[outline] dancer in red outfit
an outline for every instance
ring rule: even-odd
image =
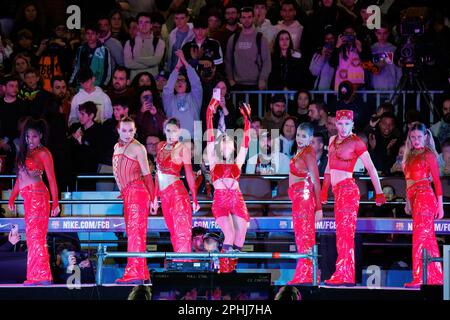
[[[336,286],[342,285],[349,286],[355,285],[354,239],[356,228],[356,222],[359,205],[360,192],[353,178],[353,173],[356,162],[360,158],[368,172],[376,192],[376,205],[379,206],[386,202],[380,183],[378,175],[368,152],[366,146],[362,140],[352,133],[353,123],[353,112],[350,110],[339,110],[336,114],[336,126],[338,131],[337,135],[330,138],[329,149],[329,158],[324,177],[322,188],[322,203],[326,203],[329,186],[331,184],[335,199],[334,207],[336,224],[336,243],[338,256],[336,263],[336,268],[335,272],[330,279],[325,281],[325,284]]]
[[[174,252],[191,252],[192,248],[191,244],[192,222],[192,211],[197,212],[200,207],[197,201],[196,194],[195,179],[191,162],[191,147],[189,143],[184,143],[179,141],[180,131],[180,122],[175,118],[169,118],[164,125],[164,130],[167,140],[158,144],[156,157],[157,173],[155,179],[155,184],[156,190],[153,202],[154,211],[158,209],[157,197],[160,197],[164,218],[171,235],[171,240]],[[193,202],[191,207],[189,195],[180,178],[180,172],[183,167],[192,197]]]
[[[444,215],[443,204],[442,188],[439,176],[439,169],[436,152],[431,132],[427,130],[424,124],[416,123],[410,129],[406,143],[406,147],[403,164],[407,188],[407,204],[405,208],[406,213],[413,215],[413,281],[404,285],[407,287],[419,287],[422,283],[422,252],[425,248],[429,256],[434,257],[439,257],[439,250],[435,236],[434,225],[434,219],[442,219]],[[441,262],[433,262],[428,265],[427,276],[428,284],[442,285],[443,281],[443,274]],[[431,187],[430,178],[432,178],[435,190],[435,194]]]
[[[49,257],[46,240],[49,219],[50,205],[50,199],[48,190],[42,179],[42,175],[45,171],[48,179],[53,201],[50,214],[54,217],[58,215],[60,211],[58,200],[58,193],[54,170],[52,155],[47,148],[42,145],[46,140],[46,124],[41,120],[28,120],[25,125],[20,141],[20,149],[17,159],[17,179],[14,188],[10,197],[8,206],[11,211],[15,210],[14,202],[20,192],[24,200],[25,219],[26,229],[26,239],[28,251],[27,258],[27,279],[23,284],[27,286],[42,285],[47,285],[52,283],[52,277],[49,262]]]
[[[315,220],[322,219],[322,208],[321,201],[320,180],[316,157],[314,150],[310,145],[312,140],[314,130],[312,125],[308,123],[303,123],[298,126],[296,140],[298,148],[297,153],[290,161],[289,188],[288,193],[292,203],[292,216],[297,248],[298,253],[308,253],[311,248],[315,245]],[[294,277],[288,284],[312,284],[313,280],[313,268],[312,261],[308,259],[298,259]]]
[[[235,160],[234,159],[234,140],[225,134],[221,135],[218,139],[218,150],[216,150],[214,130],[213,127],[213,115],[216,111],[219,104],[219,100],[213,98],[208,106],[206,119],[207,123],[207,153],[214,189],[214,196],[212,208],[212,212],[219,226],[224,234],[224,240],[222,248],[222,252],[239,252],[242,248],[245,241],[246,234],[250,217],[241,192],[239,186],[239,180],[242,166],[245,161],[248,149],[250,138],[250,124],[249,117],[251,110],[249,105],[244,105],[240,110],[244,118],[244,134],[241,146]],[[236,267],[238,259],[226,258],[220,258],[219,273],[228,273],[234,271]]]
[[[124,214],[126,226],[126,232],[128,239],[128,252],[146,252],[146,241],[149,207],[154,195],[154,185],[147,158],[146,150],[144,146],[134,139],[136,129],[134,121],[130,118],[120,120],[118,129],[119,137],[119,142],[114,146],[113,163],[113,170],[116,182],[120,190],[123,201]],[[127,284],[142,284],[150,279],[146,258],[142,258],[130,257],[128,261],[123,277],[116,280],[116,283]]]

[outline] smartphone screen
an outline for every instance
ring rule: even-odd
[[[213,98],[216,100],[220,101],[221,97],[221,90],[217,88],[213,89]]]

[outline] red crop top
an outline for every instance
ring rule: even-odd
[[[113,155],[113,172],[118,186],[121,191],[129,185],[134,182],[142,179],[141,174],[140,166],[138,161],[129,157],[122,153],[123,154],[117,154]]]
[[[365,144],[359,137],[354,134],[352,134],[346,138],[339,143],[336,142],[338,136],[335,136],[329,146],[329,168],[332,169],[346,171],[352,173],[358,158],[365,152],[368,150]]]
[[[309,176],[309,172],[307,164],[308,160],[310,160],[314,161],[315,159],[315,153],[312,147],[310,146],[306,146],[308,147],[303,148],[303,150],[296,154],[290,161],[290,172],[294,175],[300,178],[305,178]]]
[[[177,176],[181,175],[180,174],[180,172],[183,166],[183,162],[181,161],[177,164],[172,158],[172,151],[174,150],[166,150],[165,147],[167,143],[168,142],[160,142],[157,149],[156,163],[158,171],[159,171],[165,174],[169,174]]]
[[[434,153],[427,149],[422,152],[411,156],[408,162],[405,164],[404,169],[405,179],[410,180],[417,181],[427,179],[429,180],[431,175],[437,196],[442,196],[442,188],[440,179],[439,174],[439,167],[437,159]]]
[[[215,164],[211,171],[211,178],[213,182],[214,182],[219,179],[224,178],[231,178],[237,180],[235,181],[239,181],[240,176],[241,172],[237,164],[231,164],[217,163],[219,164]]]

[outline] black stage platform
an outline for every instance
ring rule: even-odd
[[[153,300],[210,300],[215,298],[237,300],[272,300],[280,287],[270,285],[270,274],[221,274],[199,273],[157,273],[152,276],[152,286]],[[133,287],[132,285],[124,285],[106,284],[101,286],[93,285],[80,285],[76,288],[69,289],[67,285],[53,285],[45,287],[26,287],[19,285],[0,285],[0,300],[126,300]],[[321,300],[389,300],[393,301],[400,300],[442,300],[443,294],[442,286],[423,286],[419,289],[410,289],[386,287],[382,288],[354,287],[349,288],[320,286],[316,287],[298,286],[304,301]]]

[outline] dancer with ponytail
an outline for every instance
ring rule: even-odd
[[[236,157],[234,159],[235,148],[233,138],[225,134],[220,135],[218,139],[215,139],[213,124],[213,117],[216,112],[219,105],[219,101],[213,98],[209,104],[206,117],[207,125],[207,155],[210,166],[211,176],[214,188],[214,195],[212,209],[212,213],[216,220],[224,235],[224,240],[222,248],[222,252],[240,252],[245,241],[248,224],[250,217],[241,192],[239,186],[239,180],[242,166],[245,161],[248,150],[250,138],[250,124],[249,117],[251,110],[249,105],[244,104],[240,111],[244,118],[244,134],[241,145]],[[238,259],[226,258],[221,258],[220,261],[219,273],[227,273],[235,271]]]
[[[356,222],[359,205],[360,192],[353,177],[354,168],[358,158],[362,161],[369,174],[376,193],[376,205],[379,206],[386,202],[380,183],[378,175],[365,145],[363,141],[352,132],[353,124],[353,112],[350,110],[338,110],[336,113],[336,126],[338,134],[330,138],[329,149],[329,157],[322,186],[322,203],[327,203],[328,191],[331,184],[334,197],[334,208],[336,224],[336,244],[338,257],[336,263],[336,270],[330,279],[325,281],[325,285],[336,286],[355,286],[354,238],[356,229]]]
[[[126,226],[126,232],[128,240],[127,252],[146,252],[146,240],[149,208],[154,195],[154,185],[147,158],[146,148],[135,139],[136,129],[134,121],[130,118],[125,118],[120,120],[118,126],[119,140],[114,148],[113,161],[113,172],[123,200],[123,207]],[[142,284],[150,280],[150,276],[145,258],[129,257],[123,277],[116,280],[116,283],[123,284]]]
[[[434,223],[434,219],[442,219],[444,215],[442,187],[440,182],[438,160],[431,132],[421,123],[415,123],[409,131],[406,143],[403,164],[403,170],[405,175],[407,191],[407,203],[405,207],[406,213],[412,214],[413,222],[412,270],[413,274],[413,280],[409,283],[404,284],[407,287],[419,287],[423,283],[422,278],[424,271],[422,267],[422,253],[425,248],[428,255],[434,258],[439,256],[439,250],[435,236]],[[442,285],[443,281],[443,274],[441,262],[433,262],[428,265],[427,276],[428,284],[438,285]],[[431,187],[431,180],[433,181],[435,193]]]
[[[17,167],[17,178],[8,204],[9,210],[14,211],[15,207],[14,202],[20,192],[24,200],[24,204],[26,233],[26,241],[28,250],[27,257],[27,278],[23,285],[27,286],[48,285],[53,282],[49,261],[49,255],[46,240],[49,218],[49,212],[54,217],[58,216],[60,210],[58,202],[58,193],[54,170],[53,159],[51,153],[44,145],[47,140],[47,128],[46,123],[42,120],[36,120],[30,119],[26,123],[22,134],[20,138],[20,145],[16,163]],[[50,188],[52,200],[52,205],[50,210],[50,198],[48,190],[42,179],[43,172],[46,173]]]
[[[298,126],[296,136],[297,148],[297,152],[290,162],[289,185],[288,193],[292,203],[292,217],[297,249],[298,253],[308,253],[315,244],[315,220],[319,220],[323,217],[322,210],[320,184],[320,180],[316,157],[314,150],[311,145],[314,129],[310,123],[302,123]],[[296,268],[294,276],[289,284],[311,285],[313,281],[313,268],[312,261],[308,259],[299,259]]]
[[[190,143],[180,142],[180,136],[181,130],[179,121],[175,118],[168,118],[164,124],[164,130],[167,141],[160,142],[157,147],[156,165],[157,171],[155,178],[155,184],[156,190],[153,202],[153,207],[156,211],[158,207],[157,197],[160,197],[163,215],[167,226],[170,232],[171,240],[174,252],[191,252],[192,248],[191,242],[192,224],[192,213],[197,211],[201,208],[197,202],[195,180],[191,160],[191,148]],[[193,201],[191,209],[189,195],[183,183],[180,179],[180,172],[183,167]]]

